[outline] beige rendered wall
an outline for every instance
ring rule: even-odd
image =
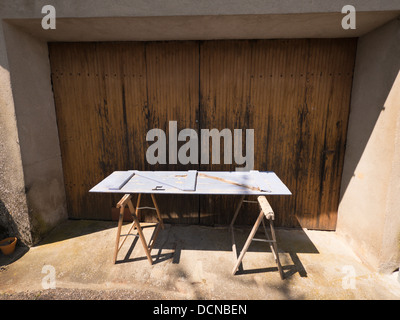
[[[5,37],[8,62],[9,79],[4,79],[4,84],[11,81],[12,97],[6,97],[9,103],[13,102],[12,108],[15,113],[9,115],[4,121],[9,127],[12,123],[17,124],[9,132],[4,140],[11,144],[11,135],[18,137],[15,141],[18,147],[15,152],[15,158],[0,160],[0,164],[18,166],[17,169],[5,170],[3,182],[6,190],[13,190],[6,186],[19,180],[20,193],[19,198],[24,200],[26,206],[7,210],[12,219],[22,214],[28,216],[24,224],[29,223],[29,237],[19,233],[19,238],[28,245],[37,243],[41,238],[45,234],[61,221],[67,219],[67,213],[60,152],[54,103],[51,85],[50,70],[47,48],[47,43],[20,31],[15,27],[3,22],[3,33]],[[9,206],[10,198],[5,194],[3,202]],[[23,173],[23,177],[18,176]]]
[[[354,76],[347,142],[338,218],[337,232],[345,238],[360,257],[374,268],[384,272],[394,271],[399,265],[400,257],[400,72],[400,20],[397,19],[359,38]]]
[[[14,104],[10,79],[10,74],[7,56],[5,49],[5,42],[2,24],[0,24],[0,57],[0,238],[12,235],[16,236],[28,244],[32,243],[30,222],[25,192],[25,187],[17,126]]]

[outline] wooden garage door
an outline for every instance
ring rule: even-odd
[[[354,39],[309,39],[304,40],[267,40],[106,43],[50,43],[49,47],[52,77],[69,214],[71,218],[111,219],[110,209],[119,200],[115,196],[91,194],[87,190],[113,171],[133,169],[144,170],[235,170],[238,164],[197,164],[185,165],[179,164],[149,165],[144,154],[151,143],[145,140],[148,129],[162,128],[168,135],[168,121],[177,121],[178,131],[185,128],[199,129],[242,129],[245,139],[245,129],[254,129],[254,169],[275,171],[292,191],[293,197],[269,197],[277,215],[277,225],[287,227],[302,226],[312,229],[335,230],[344,153],[356,43]],[[229,222],[237,198],[212,196],[160,196],[163,216],[171,222],[184,223],[224,224]],[[239,223],[253,223],[256,207],[248,204],[243,208],[248,214],[240,215]],[[151,219],[153,212],[145,212],[146,219]]]

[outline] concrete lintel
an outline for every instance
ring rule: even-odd
[[[0,4],[1,17],[11,19],[42,18],[41,10],[44,5],[51,5],[55,7],[59,18],[88,18],[111,17],[138,17],[167,16],[244,15],[270,15],[316,13],[340,13],[343,7],[350,4],[354,6],[357,12],[395,11],[400,9],[400,2],[391,0],[376,1],[372,0],[354,0],[350,2],[346,0],[329,1],[323,0],[310,1],[306,0],[273,0],[269,1],[261,0],[216,0],[168,0],[105,0],[101,1],[91,0],[68,0],[2,0]]]
[[[378,12],[361,12],[356,15],[356,29],[342,29],[341,22],[344,16],[340,13],[327,13],[263,15],[259,14],[249,15],[169,16],[135,17],[114,17],[90,18],[66,18],[56,17],[56,30],[44,30],[41,25],[41,19],[4,19],[8,23],[18,27],[24,32],[45,41],[146,41],[169,40],[202,40],[225,39],[262,39],[293,38],[340,38],[359,37],[375,29],[400,15],[400,11],[382,11]]]

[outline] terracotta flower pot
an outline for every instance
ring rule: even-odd
[[[0,241],[0,249],[4,255],[8,255],[14,252],[17,240],[17,238],[15,237],[10,237]]]

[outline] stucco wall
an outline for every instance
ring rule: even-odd
[[[39,239],[61,221],[67,219],[67,213],[59,143],[55,111],[54,100],[52,92],[48,54],[47,43],[34,38],[12,26],[3,24],[4,32],[7,45],[8,61],[12,86],[22,164],[24,174],[25,192],[27,198],[32,232],[32,242],[36,243]]]
[[[366,35],[359,38],[353,84],[351,107],[344,167],[341,190],[341,199],[339,207],[337,232],[345,237],[359,255],[373,267],[385,271],[392,271],[398,267],[400,256],[400,202],[399,198],[400,184],[400,142],[399,137],[400,123],[400,21],[397,19]]]
[[[4,48],[0,52],[0,237],[12,236],[16,236],[24,242],[28,244],[32,243],[31,228],[25,192],[25,187],[17,126],[14,104],[10,79],[10,75],[7,54],[5,49],[5,40],[2,26],[0,23],[0,48]]]

